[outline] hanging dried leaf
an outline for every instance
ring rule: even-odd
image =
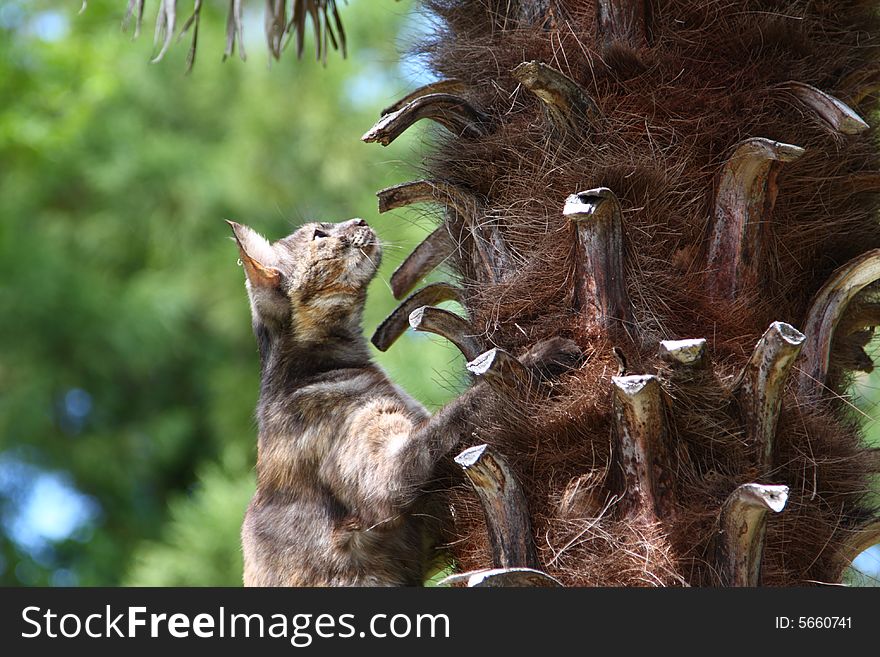
[[[198,35],[200,19],[200,15],[202,4],[202,0],[194,0],[194,6],[192,15],[186,20],[182,27],[178,39],[182,38],[185,33],[192,27],[193,31],[193,35],[190,48],[187,55],[186,64],[186,73],[191,71],[195,61],[198,39]]]
[[[291,18],[285,29],[289,41],[291,37],[295,40],[297,57],[301,58],[304,48],[305,24],[310,19],[315,34],[316,54],[317,60],[326,63],[327,54],[330,45],[335,50],[341,50],[343,57],[347,57],[346,35],[339,14],[336,0],[294,0]]]
[[[287,23],[286,14],[286,8],[287,4],[286,0],[266,0],[265,17],[265,32],[270,56],[278,60],[280,59],[285,31]]]
[[[235,52],[236,41],[238,43],[239,55],[242,61],[246,61],[246,54],[243,41],[242,16],[242,0],[230,0],[229,8],[227,16],[227,33],[226,46],[223,57],[224,61]]]
[[[151,61],[152,64],[161,61],[171,44],[176,25],[176,0],[161,0],[157,16],[154,37],[154,46],[161,44],[159,52]]]
[[[122,24],[123,31],[127,31],[133,15],[135,18],[135,24],[133,36],[136,39],[140,34],[144,9],[144,0],[129,0],[124,18]]]
[[[296,54],[299,59],[304,51],[306,23],[311,22],[315,37],[317,60],[326,64],[329,49],[341,51],[343,57],[347,57],[347,39],[336,0],[292,0],[289,21],[287,12],[289,0],[265,0],[264,30],[270,57],[279,60],[284,49],[292,39],[296,44]],[[176,28],[176,10],[177,0],[159,0],[154,39],[159,52],[150,60],[154,63],[161,61],[171,46]],[[243,41],[243,0],[229,0],[226,28],[226,39],[223,60],[234,54],[237,46],[242,62],[247,59]],[[193,12],[181,28],[178,40],[192,27],[192,39],[186,61],[186,72],[190,71],[194,65],[198,43],[198,35],[202,0],[194,0]],[[134,21],[133,39],[140,36],[146,0],[128,0],[126,11],[122,24],[125,32]],[[87,8],[87,0],[82,0],[81,12]]]

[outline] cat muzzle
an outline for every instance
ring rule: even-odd
[[[357,227],[353,233],[349,237],[351,247],[360,248],[367,246],[375,246],[377,243],[376,236],[373,230],[365,225],[362,227]]]

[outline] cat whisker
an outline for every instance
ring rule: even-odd
[[[363,248],[359,247],[357,248],[363,256],[370,262],[372,263],[376,272],[376,276],[385,284],[389,291],[393,293],[390,283],[384,276],[379,273],[379,268],[376,262],[372,260],[369,255],[364,252]]]
[[[405,249],[406,247],[402,245],[390,242],[385,242],[380,240],[376,240],[376,243],[380,245],[383,249],[390,248],[401,249]]]

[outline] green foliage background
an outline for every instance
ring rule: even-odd
[[[404,255],[426,234],[431,223],[416,210],[378,217],[374,191],[413,177],[424,133],[413,129],[386,150],[358,141],[382,108],[420,82],[400,68],[397,54],[423,22],[405,1],[352,0],[343,10],[351,53],[347,60],[332,52],[326,69],[309,58],[297,63],[291,53],[269,68],[257,2],[247,18],[248,63],[221,60],[226,2],[205,3],[196,70],[183,75],[187,43],[176,45],[160,65],[147,64],[152,53],[150,15],[141,39],[133,43],[118,30],[125,3],[119,0],[91,0],[85,13],[75,14],[79,4],[37,0],[0,0],[0,584],[165,585],[236,585],[240,583],[239,526],[254,487],[255,429],[252,413],[257,398],[258,364],[241,272],[224,217],[248,223],[271,238],[283,237],[304,221],[365,217],[387,244],[383,266],[370,294],[364,329],[369,333],[395,305],[385,281]],[[375,354],[394,379],[434,410],[461,385],[462,364],[456,351],[439,342],[409,333],[386,354]],[[854,400],[874,416],[880,373],[858,378]],[[55,482],[55,496],[38,495],[39,482]],[[69,522],[71,498],[79,519]]]
[[[269,68],[257,2],[247,20],[248,64],[234,59],[221,63],[225,3],[205,3],[197,64],[189,77],[183,74],[187,43],[176,45],[162,64],[148,65],[152,46],[146,17],[144,35],[134,43],[118,29],[125,2],[92,0],[80,16],[69,2],[0,2],[0,454],[0,583],[48,584],[233,585],[240,583],[239,526],[253,487],[258,364],[241,272],[224,217],[247,223],[274,239],[289,234],[304,220],[364,217],[388,244],[380,275],[371,289],[364,329],[369,333],[395,305],[385,281],[404,255],[425,235],[430,224],[416,211],[377,216],[375,190],[411,178],[418,131],[387,149],[361,143],[359,137],[379,117],[379,110],[415,84],[398,67],[399,34],[418,28],[408,3],[353,0],[344,14],[351,52],[347,60],[332,52],[326,69],[308,57],[298,63],[291,53]],[[420,336],[408,335],[386,354],[376,354],[393,378],[433,409],[449,398],[463,369],[453,349]],[[51,513],[32,501],[35,477],[48,472],[82,495],[91,511],[70,536],[22,543],[20,526],[28,513]]]

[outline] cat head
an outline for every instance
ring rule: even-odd
[[[373,230],[360,218],[340,223],[307,223],[289,236],[272,243],[248,226],[229,221],[238,247],[240,260],[246,275],[246,284],[255,324],[263,325],[273,332],[289,332],[301,340],[321,340],[322,335],[338,332],[340,328],[358,329],[368,284],[375,275],[381,256],[381,247]]]

